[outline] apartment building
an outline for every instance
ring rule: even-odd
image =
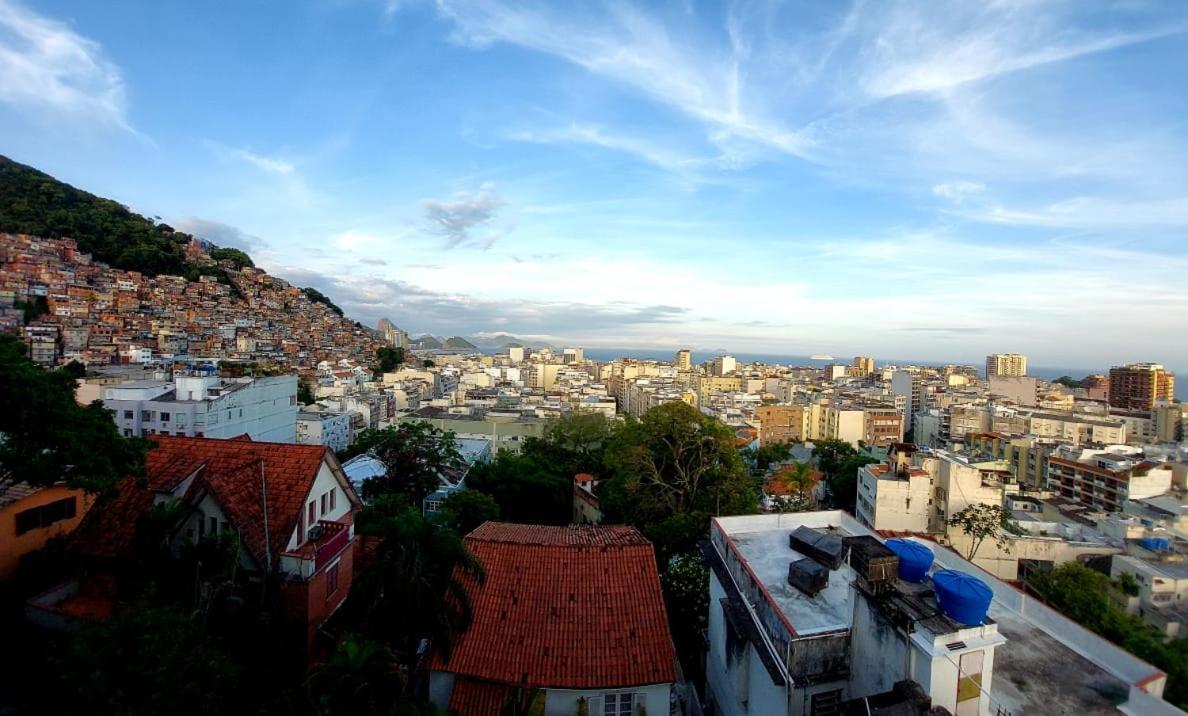
[[[226,439],[246,434],[254,440],[292,443],[296,440],[297,406],[297,377],[292,375],[261,378],[223,379],[207,375],[178,375],[172,380],[143,380],[102,387],[102,400],[124,436],[142,436],[167,435]]]
[[[1151,411],[1160,401],[1171,402],[1174,398],[1175,375],[1157,363],[1133,363],[1127,365],[1111,367],[1109,374],[1109,401],[1111,406],[1115,408]]]
[[[302,410],[297,413],[295,442],[301,444],[325,446],[336,452],[344,450],[352,443],[351,413],[326,411],[312,412]]]
[[[1018,377],[1027,375],[1027,357],[1020,354],[991,354],[986,357],[985,374],[987,379],[998,377]]]
[[[1106,512],[1122,511],[1125,501],[1154,497],[1166,493],[1172,486],[1173,470],[1170,465],[1145,459],[1140,449],[1121,445],[1115,445],[1102,449],[1088,449],[1071,446],[1061,446],[1049,456],[1047,488],[1063,497]]]
[[[865,356],[857,356],[853,358],[850,370],[850,374],[854,377],[859,378],[869,378],[874,372],[875,362],[873,357]]]
[[[682,349],[677,351],[674,362],[678,370],[685,371],[691,370],[692,366],[692,352],[688,349]]]

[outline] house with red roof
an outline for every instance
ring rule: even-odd
[[[169,534],[169,546],[176,552],[185,544],[228,533],[235,535],[239,544],[238,567],[259,582],[278,580],[282,614],[297,632],[308,654],[313,652],[316,630],[344,601],[353,579],[354,515],[362,504],[331,450],[318,446],[253,441],[245,437],[226,440],[158,435],[146,457],[147,475],[143,482],[129,477],[121,482],[114,496],[90,509],[72,536],[71,550],[88,565],[87,575],[32,600],[29,612],[35,621],[50,625],[111,610],[95,610],[96,598],[118,599],[118,587],[113,587],[113,576],[127,574],[134,562],[138,526],[153,507],[173,502],[183,507]]]
[[[530,707],[547,716],[668,714],[671,687],[676,679],[676,663],[652,545],[635,528],[623,526],[545,526],[487,522],[465,537],[466,546],[484,566],[485,580],[470,585],[474,621],[449,650],[435,653],[430,668],[429,696],[439,707],[470,716],[497,716],[510,706]]]

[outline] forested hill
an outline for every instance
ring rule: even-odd
[[[115,201],[99,197],[71,186],[33,168],[0,155],[0,231],[51,238],[69,237],[75,239],[80,249],[115,268],[138,271],[148,275],[166,274],[185,275],[188,268],[181,248],[193,238],[133,212]]]

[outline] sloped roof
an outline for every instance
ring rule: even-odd
[[[475,623],[459,637],[448,660],[438,653],[433,668],[487,681],[530,687],[567,688],[613,688],[672,682],[676,679],[674,655],[652,545],[634,528],[622,526],[579,526],[557,527],[488,522],[466,536],[466,544],[486,569],[485,583],[471,587]]]
[[[191,498],[206,488],[227,514],[228,520],[241,531],[246,549],[259,561],[264,562],[263,505],[261,486],[261,469],[266,483],[270,554],[275,556],[284,549],[301,513],[305,499],[328,452],[321,446],[258,442],[247,439],[224,440],[190,437],[154,436],[154,447],[146,454],[147,482],[142,486],[130,477],[122,481],[113,499],[99,504],[87,514],[74,536],[75,549],[82,554],[97,557],[125,557],[131,548],[138,520],[152,506],[155,494],[175,491],[191,475],[197,476],[184,497]]]

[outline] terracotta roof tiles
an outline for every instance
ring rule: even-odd
[[[474,624],[458,638],[448,660],[438,653],[434,668],[481,680],[521,686],[556,688],[613,688],[672,682],[676,679],[674,655],[652,546],[635,528],[583,526],[553,527],[487,522],[466,536],[466,544],[486,569],[485,583],[472,587]]]

